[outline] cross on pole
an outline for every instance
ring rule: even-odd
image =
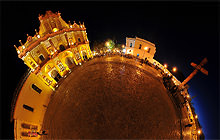
[[[183,86],[189,81],[196,75],[198,71],[201,71],[203,74],[208,75],[208,71],[201,66],[203,66],[208,62],[207,58],[204,58],[200,63],[199,65],[196,64],[192,62],[191,65],[192,66],[196,69],[179,85],[181,88]]]

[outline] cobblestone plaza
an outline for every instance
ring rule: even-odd
[[[155,69],[146,65],[141,66],[139,61],[118,56],[110,57],[106,56],[99,58],[95,58],[83,64],[72,69],[72,73],[66,77],[66,79],[60,82],[59,86],[53,94],[44,117],[43,129],[48,131],[48,135],[42,137],[45,139],[70,139],[68,138],[75,139],[81,138],[90,139],[97,139],[144,138],[153,139],[157,138],[170,139],[177,139],[181,138],[181,126],[177,108],[175,106],[168,95],[166,88],[164,87],[160,73]],[[187,139],[187,133],[185,137]]]

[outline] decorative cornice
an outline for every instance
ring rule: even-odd
[[[25,46],[25,49],[22,49],[22,46],[19,46],[18,49],[19,49],[21,53],[19,54],[18,55],[19,58],[22,58],[26,53],[34,48],[42,42],[48,39],[49,38],[51,38],[57,35],[62,34],[66,32],[77,31],[84,31],[87,29],[85,28],[70,28],[66,29],[60,30],[59,31],[51,33],[52,34],[47,34],[42,37],[37,39],[38,40],[34,42],[28,46]],[[28,41],[27,43],[29,43]]]

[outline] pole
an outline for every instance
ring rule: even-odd
[[[198,70],[196,69],[183,81],[180,85],[180,87],[183,86],[197,74]]]
[[[196,75],[198,71],[200,71],[205,74],[208,75],[208,71],[201,67],[208,62],[207,58],[205,58],[199,63],[201,64],[197,65],[193,63],[191,63],[192,66],[196,68],[182,83],[178,86],[181,88],[190,80]]]

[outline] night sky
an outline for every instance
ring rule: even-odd
[[[104,41],[109,38],[117,40],[117,43],[126,44],[126,37],[139,37],[148,40],[156,45],[156,50],[155,59],[162,63],[167,63],[169,67],[176,66],[186,77],[194,70],[190,63],[193,62],[199,64],[204,57],[208,57],[208,63],[204,66],[209,72],[208,77],[200,72],[188,83],[190,87],[189,90],[191,96],[196,96],[193,100],[194,106],[199,117],[199,120],[206,139],[215,139],[220,138],[219,133],[219,80],[219,17],[218,12],[220,3],[197,2],[110,2],[84,2],[1,2],[1,46],[0,48],[1,56],[1,134],[2,138],[13,138],[13,124],[9,122],[10,116],[10,107],[13,93],[22,76],[28,68],[22,60],[17,57],[17,53],[13,46],[14,44],[20,46],[18,39],[25,43],[27,38],[26,34],[33,36],[35,33],[34,29],[39,30],[39,25],[38,14],[45,14],[46,9],[55,12],[59,11],[63,19],[67,22],[69,21],[84,22],[87,29],[87,35],[92,49],[94,41]]]

